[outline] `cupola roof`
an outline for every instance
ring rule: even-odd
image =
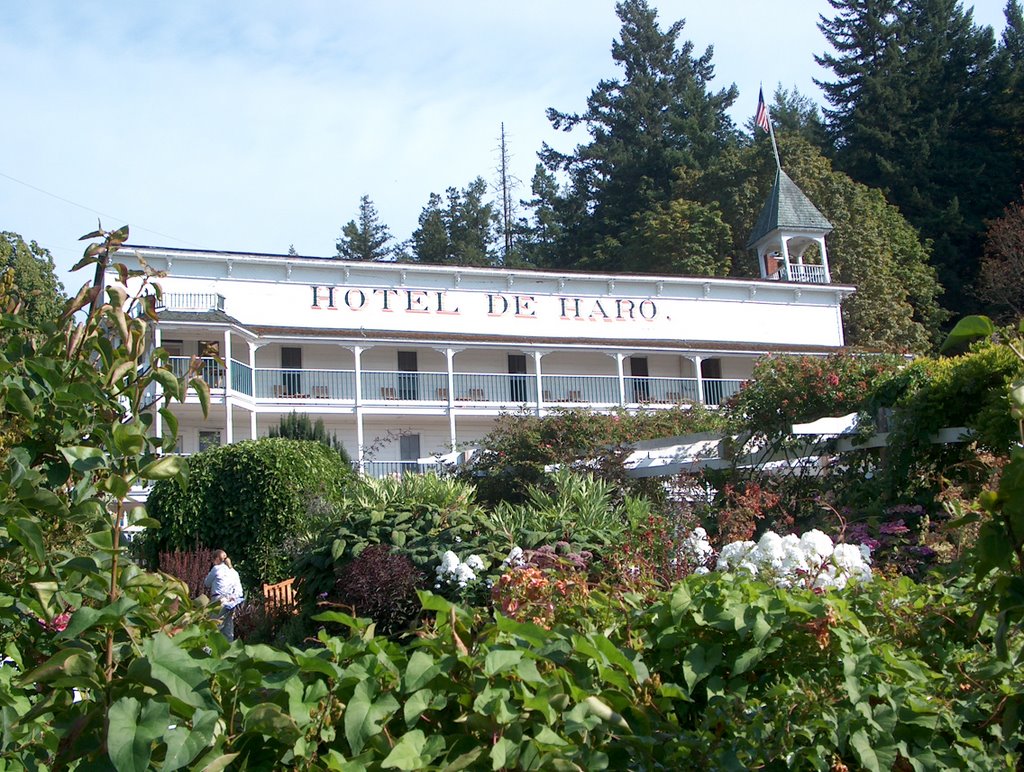
[[[783,170],[779,167],[772,190],[760,213],[752,233],[747,244],[748,248],[752,247],[766,235],[777,230],[817,231],[824,234],[832,231],[832,225]]]

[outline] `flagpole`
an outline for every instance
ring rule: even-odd
[[[770,114],[769,111],[768,118],[769,130],[774,154],[777,166],[777,167],[781,172],[781,163],[780,158]]]
[[[781,162],[779,154],[770,111],[763,99],[763,84],[759,88],[759,102],[765,105],[765,117],[766,117],[774,155],[778,169],[781,171]]]

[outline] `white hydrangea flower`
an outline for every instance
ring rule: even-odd
[[[485,568],[483,562],[479,555],[472,554],[463,562],[474,571],[481,571]]]
[[[800,538],[800,543],[809,557],[813,560],[816,555],[818,562],[824,561],[832,554],[834,546],[830,537],[817,529],[813,529],[805,533]]]
[[[851,581],[866,582],[871,580],[870,549],[864,545],[841,544],[835,545],[827,535],[815,528],[799,537],[791,534],[784,537],[772,532],[766,532],[756,544],[750,541],[740,541],[725,545],[721,550],[716,567],[719,571],[744,572],[772,582],[780,588],[809,587],[817,589],[844,588]]]

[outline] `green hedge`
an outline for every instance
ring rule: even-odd
[[[189,457],[189,482],[185,491],[174,481],[159,481],[150,493],[147,509],[162,525],[147,538],[148,552],[191,548],[197,544],[227,551],[248,586],[287,578],[294,544],[302,541],[335,511],[353,474],[336,453],[318,442],[271,438],[225,445]]]

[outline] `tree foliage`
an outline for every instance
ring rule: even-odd
[[[881,192],[858,183],[833,168],[829,160],[798,134],[778,133],[779,150],[788,174],[835,227],[827,242],[832,282],[856,285],[858,291],[842,305],[847,344],[896,350],[928,351],[934,346],[944,315],[938,304],[939,287],[929,261],[929,254],[916,233],[895,207],[886,202]],[[777,167],[768,142],[764,141],[726,151],[701,174],[683,175],[678,184],[679,195],[722,207],[722,219],[731,227],[734,255],[745,256],[732,262],[733,275],[757,275],[757,269],[747,255],[744,243],[768,194]]]
[[[990,222],[986,234],[984,252],[977,288],[977,293],[981,299],[991,305],[999,317],[1012,321],[1024,317],[1024,201],[1011,203],[1005,210],[1003,216]]]
[[[1020,181],[1001,107],[1007,94],[1001,92],[992,28],[976,26],[959,0],[829,0],[837,15],[819,24],[833,51],[817,57],[818,62],[832,70],[835,80],[820,83],[832,107],[825,112],[838,167],[857,181],[884,191],[887,197],[933,245],[933,259],[946,292],[946,307],[961,313],[971,303],[967,290],[977,272],[983,219],[994,216],[1010,197]]]
[[[431,192],[427,205],[419,216],[419,224],[411,239],[412,257],[416,262],[440,265],[481,266],[494,265],[497,259],[494,247],[497,222],[497,215],[492,202],[484,201],[488,186],[482,178],[477,178],[461,191],[453,187],[447,189],[445,197]]]
[[[345,465],[351,467],[351,459],[342,442],[335,433],[328,433],[321,418],[317,418],[315,422],[310,419],[308,414],[293,412],[281,416],[278,426],[269,428],[268,436],[297,440],[316,441],[337,452]]]
[[[343,228],[342,234],[337,243],[338,256],[343,259],[369,261],[386,259],[394,252],[389,245],[393,238],[387,226],[380,222],[376,208],[368,195],[363,195],[360,200],[358,219],[349,221]]]
[[[14,282],[12,291],[22,302],[21,311],[29,321],[37,322],[45,320],[55,321],[60,313],[65,301],[63,285],[56,277],[53,258],[49,252],[34,241],[26,242],[18,233],[0,232],[0,275],[10,271]]]
[[[549,171],[567,173],[568,186],[556,208],[561,210],[564,230],[551,263],[606,270],[621,270],[623,236],[635,226],[637,217],[668,203],[677,167],[700,168],[735,139],[734,127],[725,112],[737,96],[735,86],[714,93],[708,89],[714,74],[711,48],[695,57],[692,42],[679,40],[685,22],[677,21],[663,31],[658,24],[656,11],[643,0],[624,0],[615,7],[622,24],[619,38],[612,44],[612,58],[623,71],[622,78],[602,80],[592,91],[583,114],[569,114],[550,108],[547,115],[554,128],[569,131],[582,126],[591,138],[568,155],[545,145],[540,156]]]

